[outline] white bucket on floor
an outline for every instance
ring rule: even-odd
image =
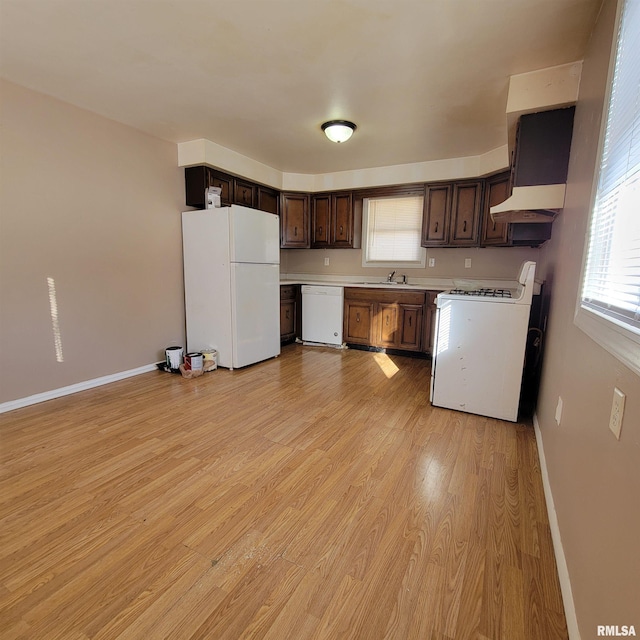
[[[166,348],[165,353],[166,360],[166,364],[169,368],[177,370],[180,366],[182,364],[183,348],[179,346],[173,346]]]

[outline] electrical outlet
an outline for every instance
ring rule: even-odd
[[[428,260],[428,267],[435,267],[435,258],[431,257]]]
[[[620,435],[624,410],[625,398],[625,394],[617,388],[614,388],[614,392],[609,425],[610,430],[613,432],[617,439],[620,439]]]
[[[464,264],[465,268],[471,268],[471,264],[472,264],[471,258],[465,258],[465,260]]]
[[[329,266],[330,262],[330,261],[329,257],[325,257],[324,260],[324,266]]]
[[[555,414],[555,420],[558,425],[560,425],[562,416],[563,406],[563,401],[561,397],[559,395]]]

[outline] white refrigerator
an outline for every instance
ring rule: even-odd
[[[280,355],[279,238],[279,217],[273,214],[236,205],[228,207],[183,212],[182,217],[187,349],[191,352],[207,349],[217,349],[219,366],[231,369],[242,367]]]

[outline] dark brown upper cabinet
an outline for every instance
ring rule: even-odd
[[[281,195],[280,219],[281,241],[280,247],[284,248],[309,248],[310,244],[309,221],[309,195],[304,193],[284,192]]]
[[[228,206],[234,203],[234,185],[233,187],[234,180],[232,176],[218,172],[209,169],[209,176],[208,185],[211,187],[221,188],[221,202],[222,206]]]
[[[422,247],[444,246],[448,244],[453,184],[451,183],[441,184],[427,184],[425,188],[422,235]]]
[[[311,248],[352,248],[354,244],[354,219],[353,198],[351,192],[338,192],[329,194],[317,194],[312,196],[312,222],[311,227],[312,231]]]
[[[234,178],[234,194],[233,203],[252,208],[256,206],[257,200],[256,194],[257,190],[257,185],[247,181],[236,178]]]
[[[478,246],[479,241],[479,233],[482,210],[482,197],[484,181],[451,182],[438,184],[426,184],[425,190],[422,237],[422,247]]]
[[[490,178],[486,181],[481,238],[481,245],[486,246],[504,246],[509,244],[509,224],[493,221],[489,211],[491,207],[503,202],[509,197],[511,192],[510,181],[510,174],[507,172]]]
[[[278,215],[279,213],[279,192],[274,189],[258,185],[257,190],[257,209]]]
[[[205,208],[206,188],[215,186],[221,190],[221,206],[236,204],[252,208],[257,208],[272,213],[278,214],[279,192],[274,189],[228,174],[206,166],[198,166],[185,168],[185,187],[186,205],[199,208]]]
[[[477,246],[479,238],[479,232],[483,187],[483,181],[473,181],[475,182],[455,183],[453,187],[451,210],[451,219],[449,244],[453,246]]]
[[[513,166],[513,185],[518,187],[565,183],[567,179],[568,166],[572,136],[575,107],[564,108],[523,115],[519,119],[516,136],[515,152]]]
[[[480,242],[481,246],[539,246],[551,237],[552,223],[518,223],[512,224],[493,221],[490,212],[490,207],[502,203],[511,195],[510,174],[507,172],[487,178],[485,184],[481,236]]]
[[[312,196],[311,200],[312,204],[312,231],[311,248],[327,248],[330,244],[331,205],[331,194],[318,194]]]

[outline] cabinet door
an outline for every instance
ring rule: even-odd
[[[434,333],[435,329],[437,308],[436,303],[436,298],[439,292],[428,292],[426,299],[424,326],[423,333],[427,352],[433,354],[435,339]]]
[[[221,188],[221,205],[226,206],[232,204],[233,186],[233,179],[231,176],[209,169],[209,175],[208,186]]]
[[[185,167],[185,201],[187,206],[197,207],[201,209],[205,208],[205,192],[208,185],[208,168],[204,166]]]
[[[449,229],[449,222],[451,207],[451,202],[452,184],[443,184],[441,185],[427,185],[425,191],[423,221],[422,238],[422,247],[446,245],[448,243]]]
[[[376,314],[378,323],[376,345],[383,347],[397,347],[399,343],[399,327],[400,305],[393,303],[388,304],[382,303],[376,306]]]
[[[255,184],[238,179],[234,179],[234,204],[236,204],[248,207],[255,207]]]
[[[312,201],[312,235],[311,244],[313,248],[317,248],[328,247],[330,243],[331,198],[330,194],[322,194],[313,196]]]
[[[279,200],[277,191],[262,186],[258,186],[257,191],[257,209],[278,215],[279,212],[278,207]]]
[[[365,302],[351,302],[345,300],[345,325],[344,338],[346,342],[367,345],[371,345],[371,325],[373,314],[373,304]]]
[[[345,193],[331,195],[331,236],[330,243],[337,248],[349,248],[353,246],[353,214],[352,193]]]
[[[281,248],[309,248],[309,199],[306,194],[292,193],[283,193],[281,203],[281,216],[280,220],[281,228]]]
[[[510,196],[510,176],[508,172],[494,178],[487,180],[485,192],[481,238],[481,245],[505,245],[509,244],[509,226],[507,223],[495,222],[491,219],[490,208],[505,201]]]
[[[400,334],[398,338],[398,346],[402,349],[420,351],[421,347],[421,338],[423,331],[423,305],[414,305],[400,304]]]
[[[470,246],[478,244],[479,234],[479,224],[481,209],[482,189],[483,185],[482,181],[468,183],[458,183],[454,184],[451,211],[451,234],[450,245]]]
[[[280,334],[281,342],[295,339],[296,331],[296,304],[295,300],[281,300],[280,305]]]

